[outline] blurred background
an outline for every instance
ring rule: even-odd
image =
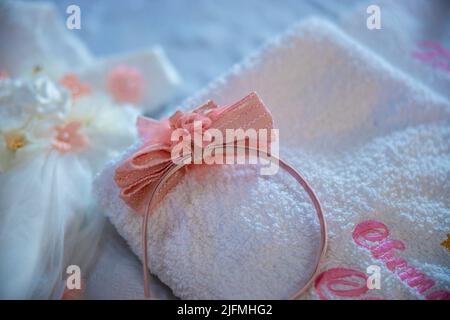
[[[331,20],[336,20],[342,11],[351,9],[361,0],[244,0],[135,0],[131,1],[113,0],[48,0],[56,5],[62,17],[66,17],[66,7],[74,3],[81,7],[81,30],[71,30],[84,41],[92,52],[97,55],[104,55],[129,51],[153,45],[161,45],[179,72],[183,82],[177,97],[171,104],[178,104],[185,98],[204,86],[263,45],[267,40],[283,31],[296,22],[309,15],[323,16]]]
[[[440,41],[447,49],[450,45],[450,18],[450,0],[402,0],[269,0],[63,0],[41,0],[54,4],[60,16],[65,20],[67,7],[74,4],[81,8],[81,29],[66,31],[80,38],[93,54],[99,57],[135,51],[155,45],[162,47],[183,80],[174,99],[164,105],[160,110],[147,115],[155,117],[175,109],[181,102],[225,73],[235,64],[241,61],[296,23],[310,16],[321,17],[333,22],[343,21],[343,31],[391,64],[395,69],[424,83],[437,92],[449,97],[447,73],[431,64],[417,61],[411,53],[417,51],[417,44],[426,39]],[[142,298],[142,265],[108,221],[97,263],[87,282],[86,298]],[[5,57],[1,48],[21,62],[21,55],[33,55],[33,49],[25,50],[19,54],[17,49],[8,47],[8,36],[20,43],[29,43],[17,37],[9,28],[2,28],[2,18],[9,13],[0,11],[0,58]],[[383,32],[373,32],[366,29],[367,4],[383,2]],[[173,298],[169,289],[153,278],[153,292],[158,291],[158,297]],[[385,105],[405,103],[403,99],[396,100],[397,94],[388,95],[391,99]],[[37,37],[46,33],[31,27]],[[329,83],[338,86],[344,82],[331,79]],[[27,17],[20,15],[19,19],[24,25],[28,22]],[[367,105],[368,111],[379,105]],[[57,43],[50,34],[51,44]],[[448,52],[440,48],[442,56]],[[310,76],[301,69],[300,74]],[[38,0],[22,0],[34,3]],[[330,78],[327,73],[322,78]],[[380,116],[377,110],[373,115]],[[62,50],[64,58],[67,51]],[[403,91],[398,94],[402,98]]]

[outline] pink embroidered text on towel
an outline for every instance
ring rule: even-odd
[[[364,297],[368,290],[367,284],[367,275],[360,271],[348,268],[338,268],[329,269],[321,273],[315,280],[315,289],[321,300],[329,300],[328,296],[340,298],[363,298],[366,300],[377,299]]]
[[[374,220],[367,220],[358,224],[355,228],[352,235],[353,239],[358,246],[368,249],[374,258],[381,261],[385,264],[389,271],[396,273],[400,279],[428,300],[446,300],[450,299],[450,293],[443,290],[429,291],[435,285],[434,281],[413,267],[409,266],[406,260],[396,256],[393,250],[405,250],[405,245],[402,241],[388,239],[389,233],[389,229],[384,223]],[[345,268],[331,268],[321,273],[315,280],[315,289],[321,300],[328,300],[330,295],[340,298],[348,298],[379,299],[377,298],[365,296],[369,290],[366,285],[367,277],[365,273],[357,270]]]
[[[387,226],[381,222],[374,220],[368,220],[360,223],[355,227],[352,236],[356,244],[369,250],[374,258],[383,262],[390,271],[397,274],[400,279],[410,287],[416,289],[418,293],[428,299],[450,299],[450,293],[445,291],[437,291],[430,293],[429,290],[435,285],[435,281],[430,278],[415,268],[409,265],[406,260],[396,255],[395,250],[405,251],[405,244],[399,240],[388,239],[389,234],[389,230]]]
[[[121,190],[120,197],[132,208],[140,214],[144,213],[147,197],[156,187],[162,176],[175,165],[171,158],[171,150],[173,146],[171,139],[172,132],[177,129],[183,129],[189,132],[193,130],[193,121],[201,121],[203,129],[214,128],[219,130],[225,135],[225,129],[241,129],[245,130],[252,128],[257,130],[262,129],[270,130],[273,126],[273,120],[270,113],[256,93],[251,93],[240,101],[228,107],[218,107],[214,102],[210,101],[191,112],[185,113],[177,110],[170,118],[159,121],[147,118],[139,118],[138,123],[138,130],[143,143],[139,150],[116,169],[114,180]],[[159,202],[168,191],[178,182],[182,175],[183,171],[179,171],[167,181],[167,183],[156,196],[155,204]]]
[[[418,44],[419,50],[413,53],[413,56],[420,61],[426,64],[430,65],[434,68],[439,69],[445,71],[450,75],[450,51],[444,47],[439,43],[434,41],[425,41]]]
[[[359,246],[369,250],[374,258],[383,262],[390,271],[396,273],[401,280],[406,283],[409,287],[414,288],[427,300],[450,300],[450,293],[444,290],[429,291],[435,285],[435,281],[431,279],[413,267],[409,266],[406,260],[395,255],[394,250],[405,250],[406,247],[402,241],[388,239],[389,234],[389,230],[387,226],[381,222],[374,220],[368,220],[360,223],[355,227],[352,236],[355,243]],[[327,300],[331,297],[342,298],[360,298],[365,300],[380,299],[377,297],[367,296],[369,290],[366,284],[367,276],[364,272],[348,268],[337,267],[329,269],[321,273],[315,280],[315,289],[320,299]]]

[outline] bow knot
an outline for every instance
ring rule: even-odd
[[[208,116],[193,112],[189,113],[184,113],[180,111],[176,111],[174,115],[169,118],[170,127],[173,129],[183,129],[190,133],[194,131],[194,122],[200,122],[202,129],[207,129],[211,126],[212,121]]]
[[[251,92],[247,97],[228,107],[219,107],[211,100],[191,112],[176,111],[171,117],[159,121],[143,117],[138,118],[137,126],[140,137],[143,143],[136,153],[122,163],[116,170],[114,179],[121,191],[120,196],[128,205],[139,213],[143,213],[150,194],[154,192],[165,173],[166,173],[177,164],[171,158],[171,152],[175,142],[170,138],[175,130],[185,130],[186,134],[192,134],[194,130],[194,123],[201,122],[201,129],[215,128],[225,134],[225,130],[230,129],[272,129],[273,121],[270,113],[256,94]],[[160,193],[156,195],[155,203],[159,202],[164,196],[181,178],[183,171],[179,171],[167,181],[165,185],[160,188]]]

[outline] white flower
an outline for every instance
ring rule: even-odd
[[[4,132],[13,129],[25,128],[29,122],[38,119],[47,119],[50,121],[60,119],[66,115],[69,110],[71,101],[67,90],[61,88],[51,81],[46,77],[39,77],[31,79],[6,79],[0,80],[0,132]]]
[[[77,134],[84,138],[85,144],[82,148],[68,148],[71,152],[77,150],[84,159],[88,160],[93,168],[99,169],[107,159],[116,155],[118,151],[133,143],[136,133],[135,121],[139,113],[138,109],[131,106],[121,106],[114,103],[110,97],[102,94],[91,94],[80,97],[75,100],[71,99],[70,92],[44,77],[32,79],[10,79],[0,80],[0,172],[5,171],[23,160],[31,159],[38,152],[44,152],[53,149],[61,150],[55,147],[55,141],[58,131],[71,124],[77,126]]]
[[[0,172],[4,171],[10,167],[15,160],[32,155],[36,151],[41,150],[49,145],[54,126],[62,120],[68,114],[71,103],[70,97],[68,92],[55,84],[46,77],[38,77],[31,79],[13,79],[9,78],[0,80]]]

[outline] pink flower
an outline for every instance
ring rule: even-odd
[[[71,151],[75,151],[80,150],[86,146],[88,142],[87,137],[83,134],[78,131],[82,125],[79,121],[73,121],[62,125],[55,126],[56,134],[53,140],[53,147],[62,153],[65,153]]]
[[[8,79],[9,78],[9,74],[5,71],[0,71],[0,80],[4,79]]]
[[[85,95],[89,95],[91,93],[91,89],[89,85],[80,81],[79,77],[75,74],[71,73],[66,73],[60,81],[60,83],[70,91],[73,99],[76,99],[80,97]]]
[[[133,67],[126,65],[119,65],[110,72],[107,77],[107,88],[116,101],[123,103],[130,103],[137,104],[142,101],[144,94],[144,79],[140,71]]]

